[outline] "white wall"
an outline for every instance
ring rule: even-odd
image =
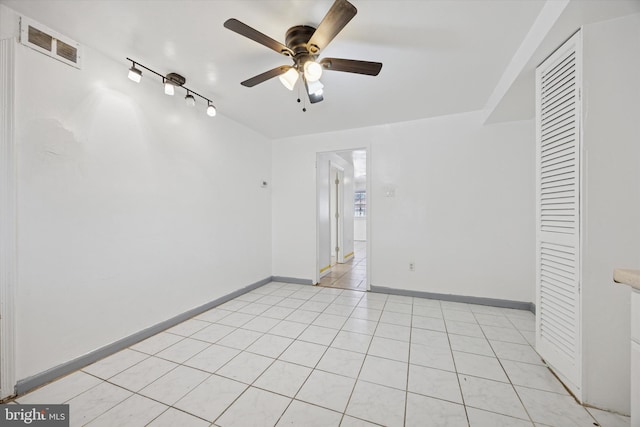
[[[371,251],[368,255],[372,270],[370,280],[373,285],[423,291],[534,302],[534,136],[533,121],[481,126],[481,113],[477,112],[425,120],[278,140],[273,143],[273,273],[277,275],[309,279],[313,277],[315,258],[315,152],[368,147],[368,170],[372,182],[368,195]],[[385,189],[391,185],[395,190],[395,198],[384,197]],[[416,262],[416,271],[411,273],[407,267],[410,261]]]
[[[367,239],[366,231],[367,227],[367,222],[366,217],[354,217],[354,241],[366,241]]]
[[[583,192],[585,198],[583,256],[583,275],[582,279],[584,398],[588,404],[629,414],[629,381],[630,287],[612,283],[613,268],[640,268],[640,121],[640,106],[638,100],[640,86],[640,14],[626,17],[585,26],[583,30],[584,62],[583,91],[583,141],[586,159]]]
[[[18,247],[19,277],[17,300],[17,379],[23,379],[70,360],[271,275],[271,190],[260,188],[261,179],[270,181],[270,141],[221,115],[213,119],[205,115],[202,102],[198,110],[186,108],[182,96],[166,97],[158,80],[148,76],[138,85],[127,79],[128,62],[116,63],[85,45],[83,69],[79,71],[23,46],[16,46],[16,138],[18,147],[19,237]]]

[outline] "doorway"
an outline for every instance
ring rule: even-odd
[[[367,162],[366,149],[358,149],[321,153],[317,153],[317,270],[316,283],[321,286],[364,291],[368,290],[367,269],[367,229],[366,218]]]

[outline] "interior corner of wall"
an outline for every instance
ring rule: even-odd
[[[17,39],[19,35],[19,28],[18,19],[19,15],[12,9],[3,4],[0,4],[0,39],[16,38]]]

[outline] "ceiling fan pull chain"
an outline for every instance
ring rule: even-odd
[[[301,89],[302,85],[298,85],[298,95],[297,102],[300,103],[301,103],[301,97],[300,92],[301,94]],[[303,106],[302,111],[305,112],[306,112],[306,102],[306,98],[302,98],[305,99],[305,101],[303,102]]]

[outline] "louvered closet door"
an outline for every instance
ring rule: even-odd
[[[536,69],[537,186],[537,336],[536,346],[539,353],[579,398],[581,385],[580,284],[580,111],[580,34],[577,33]]]

